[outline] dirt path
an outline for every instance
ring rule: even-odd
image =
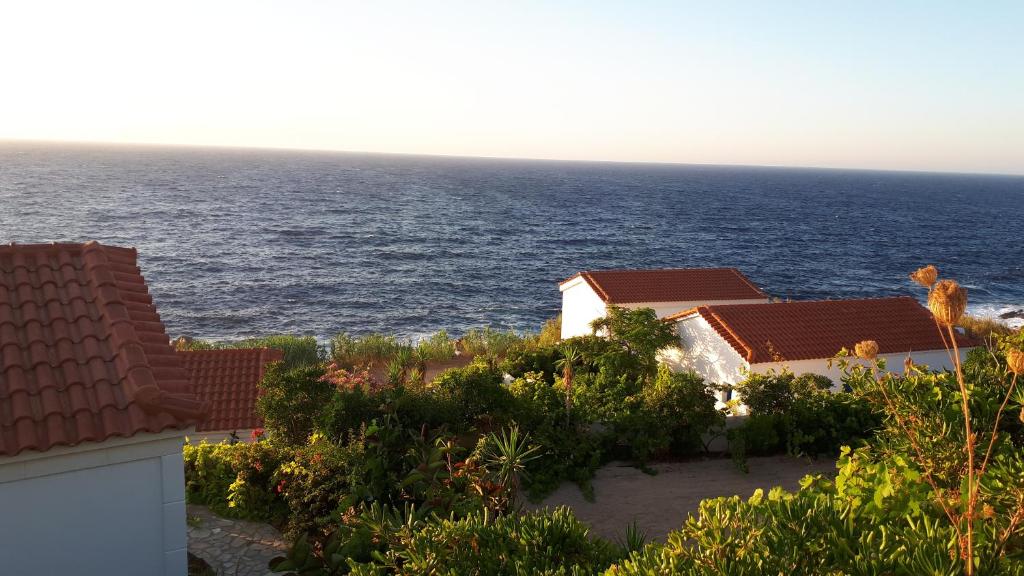
[[[576,485],[566,483],[540,504],[527,504],[528,509],[566,505],[572,508],[577,517],[589,524],[595,534],[612,539],[621,538],[627,526],[635,520],[651,540],[664,540],[668,532],[680,528],[688,514],[696,511],[701,500],[708,498],[737,495],[748,498],[756,488],[768,489],[776,485],[791,490],[799,487],[799,480],[807,474],[835,475],[835,461],[823,460],[812,462],[784,456],[749,458],[749,474],[741,473],[729,459],[659,464],[652,467],[659,473],[652,476],[627,465],[612,463],[599,470],[594,480],[595,502],[587,502]]]

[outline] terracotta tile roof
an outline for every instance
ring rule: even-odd
[[[231,431],[263,427],[263,422],[256,412],[256,402],[259,391],[258,386],[264,375],[267,364],[284,359],[282,351],[266,348],[250,349],[229,349],[186,351],[179,352],[198,397],[210,405],[210,416],[197,427],[197,431]]]
[[[584,271],[560,283],[565,283],[581,276],[605,302],[617,304],[648,302],[669,302],[723,300],[766,299],[766,295],[735,268],[694,268],[690,269],[617,270]]]
[[[193,396],[187,375],[169,341],[136,262],[136,250],[89,244],[0,245],[0,455],[15,455],[26,450],[44,451],[54,446],[76,444],[194,425],[201,417],[205,407]]]
[[[830,358],[843,348],[852,349],[855,344],[863,340],[876,340],[880,353],[899,353],[944,349],[943,341],[931,313],[911,296],[874,299],[788,302],[780,303],[720,305],[703,306],[667,317],[666,321],[679,320],[699,314],[742,356],[751,363]],[[966,336],[958,335],[958,345],[962,347],[978,346],[978,342]]]

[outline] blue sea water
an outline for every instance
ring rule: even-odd
[[[557,282],[584,268],[736,266],[773,296],[796,299],[863,297],[918,293],[906,278],[909,271],[930,262],[968,287],[973,311],[990,315],[1024,307],[1024,178],[1015,177],[805,169],[532,161],[288,151],[0,142],[0,242],[89,241],[137,247],[143,271],[170,334],[227,339],[283,332],[327,335],[383,331],[413,338],[442,328],[456,334],[481,325],[531,330],[559,311]]]

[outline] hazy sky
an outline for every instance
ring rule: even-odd
[[[231,145],[542,158],[860,167],[1024,173],[1024,2],[841,2],[837,1],[665,2],[450,1],[206,0],[201,2],[0,0],[0,138],[81,140]]]

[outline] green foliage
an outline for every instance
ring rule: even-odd
[[[606,572],[607,576],[668,574],[691,575],[737,575],[784,574],[793,576],[899,574],[955,575],[964,573],[964,563],[954,551],[955,534],[932,497],[930,489],[918,471],[903,458],[879,463],[867,449],[854,452],[845,449],[835,482],[819,477],[805,478],[799,491],[791,494],[775,487],[765,496],[760,489],[747,501],[734,497],[702,501],[698,514],[688,519],[681,530],[671,533],[665,545],[651,545]],[[979,561],[977,574],[1024,574],[1024,553],[1018,545],[1013,551],[995,550],[994,541],[1009,519],[997,520],[998,510],[982,525],[983,547],[987,547]]]
[[[604,333],[609,340],[617,343],[640,360],[643,365],[653,371],[656,364],[656,356],[659,351],[667,347],[678,345],[678,338],[674,325],[660,320],[652,308],[629,309],[610,305],[606,315],[592,322],[591,326],[596,334]]]
[[[446,331],[442,330],[420,341],[416,347],[416,356],[419,361],[446,361],[452,359],[456,354],[456,342],[448,336]]]
[[[290,511],[289,524],[289,533],[294,534],[321,530],[337,519],[340,512],[356,504],[356,500],[365,494],[367,483],[361,476],[366,456],[365,437],[361,435],[354,441],[344,445],[335,444],[321,434],[312,434],[305,445],[293,451],[291,459],[281,465],[275,474],[276,483],[274,489],[286,502]]]
[[[523,346],[524,338],[513,331],[502,331],[486,327],[482,329],[472,329],[464,334],[460,341],[461,350],[470,355],[498,359],[504,358],[512,351]]]
[[[797,376],[788,370],[780,373],[770,372],[766,374],[750,373],[744,381],[735,386],[743,402],[748,408],[751,414],[783,414],[790,409],[795,402],[808,398],[827,394],[832,383],[827,377],[808,373]]]
[[[317,366],[309,366],[288,370],[282,365],[272,365],[267,372],[261,384],[262,393],[257,402],[257,411],[263,419],[267,430],[275,440],[292,445],[303,445],[311,434],[324,426],[333,399],[337,392],[335,385],[325,378],[324,368]]]
[[[375,333],[360,337],[354,337],[344,332],[333,337],[330,343],[330,357],[337,366],[347,369],[361,368],[380,364],[384,365],[400,354],[411,354],[413,348],[411,344],[399,341],[395,336]]]
[[[704,450],[703,435],[713,429],[725,427],[725,416],[715,408],[716,400],[703,379],[693,373],[674,373],[663,364],[659,369],[656,379],[651,385],[645,387],[640,395],[640,406],[620,429],[624,430],[628,443],[633,449],[633,457],[643,463],[652,455],[663,451],[677,457],[692,455]]]
[[[546,575],[551,576],[590,575],[602,570],[619,558],[619,548],[608,542],[590,536],[588,529],[565,508],[519,515],[515,514],[495,516],[482,511],[457,519],[424,516],[411,509],[403,513],[376,507],[364,512],[344,526],[321,547],[311,545],[308,540],[295,545],[289,558],[274,565],[275,570],[297,574],[319,575],[348,573],[362,575],[407,574],[434,574],[508,576]]]
[[[512,405],[511,397],[503,385],[503,375],[501,371],[484,364],[475,363],[463,368],[448,370],[433,380],[430,386],[432,393],[449,404],[455,410],[453,424],[462,423],[475,424],[480,422],[482,418],[502,420],[509,416]]]
[[[290,370],[295,368],[319,365],[323,360],[323,351],[313,336],[278,335],[229,342],[217,342],[202,340],[192,340],[180,339],[174,343],[179,350],[245,349],[262,348],[272,348],[283,352],[283,363],[286,369]]]
[[[749,415],[743,425],[728,431],[731,452],[738,451],[744,455],[732,454],[742,469],[745,455],[768,455],[782,453],[813,456],[838,454],[843,445],[857,445],[872,436],[881,423],[880,412],[864,399],[844,392],[830,393],[831,381],[825,377],[808,373],[797,376],[787,371],[781,373],[751,374],[737,386],[740,397],[749,410]]]
[[[274,492],[274,474],[284,457],[285,451],[273,444],[265,441],[229,444],[224,442],[213,445],[204,441],[197,445],[186,444],[183,448],[187,502],[206,505],[222,516],[274,522],[282,521],[287,515],[287,506]]]

